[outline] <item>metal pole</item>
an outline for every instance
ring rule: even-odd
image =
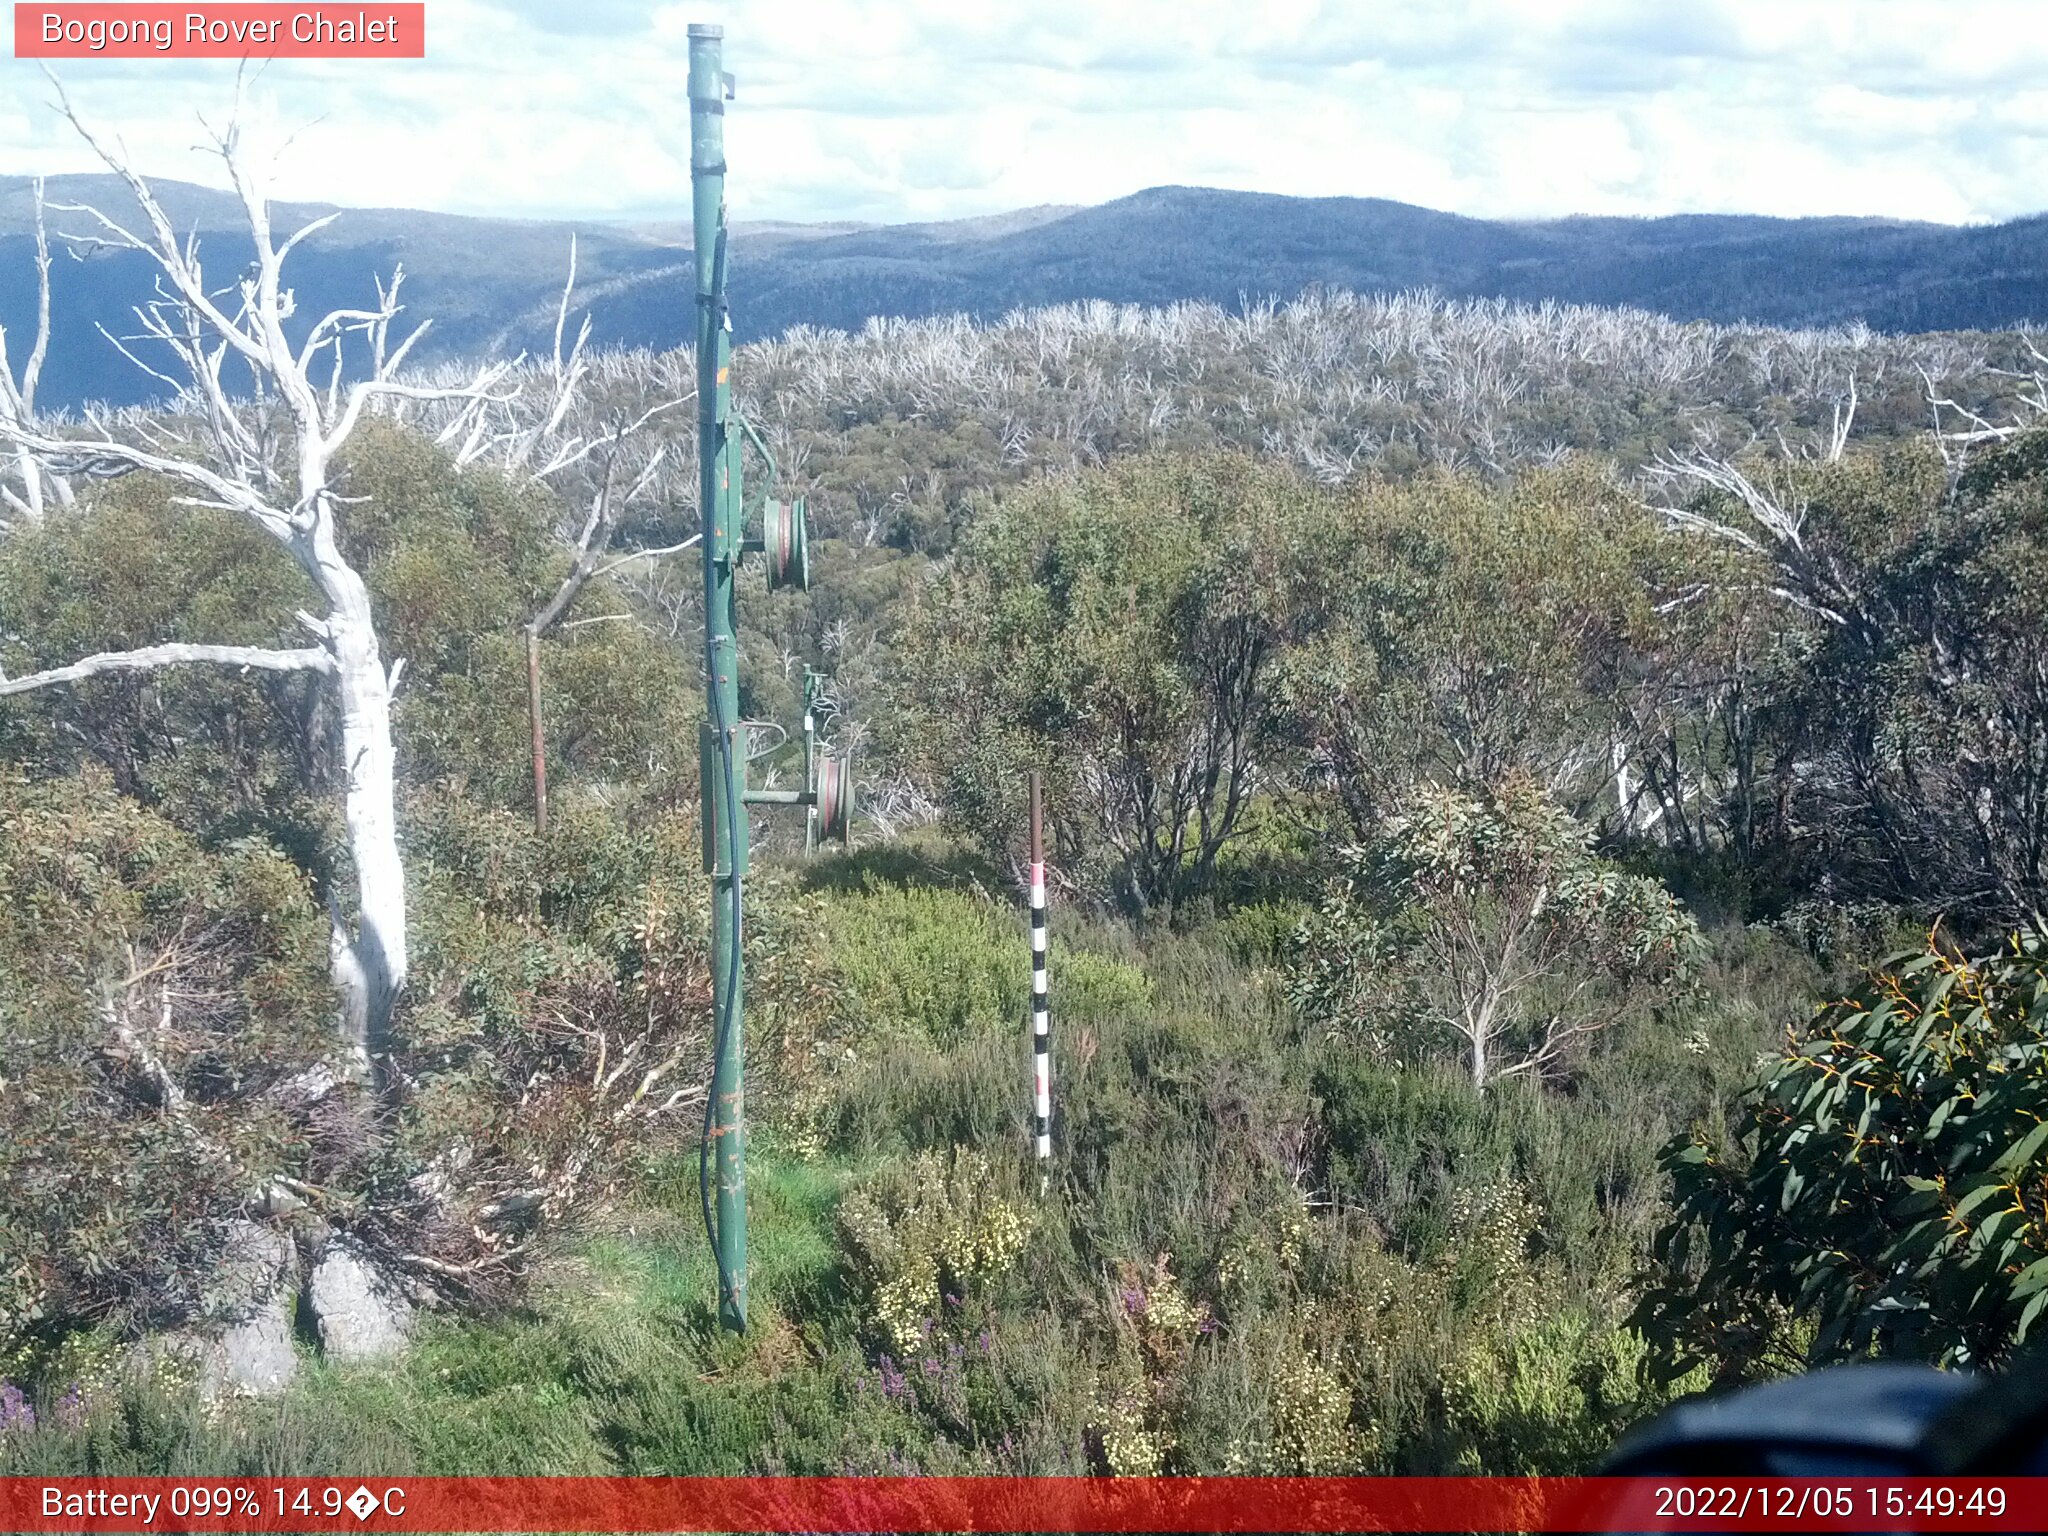
[[[741,885],[747,862],[747,821],[743,802],[745,757],[740,731],[733,581],[743,534],[728,496],[736,444],[729,442],[731,339],[726,297],[726,229],[723,115],[729,82],[722,70],[722,26],[694,24],[688,28],[700,466],[708,715],[703,794],[706,800],[707,859],[713,879],[713,995],[715,1063],[707,1119],[708,1161],[715,1163],[716,1196],[706,1198],[706,1217],[719,1273],[719,1314],[722,1325],[737,1332],[746,1327],[746,1208],[744,1126]]]
[[[804,783],[808,791],[816,784],[816,739],[815,692],[812,672],[806,667],[804,686],[805,695],[803,720],[804,742]],[[806,807],[805,850],[807,854],[815,852],[818,846],[818,813],[814,798]]]
[[[1041,1167],[1042,1187],[1051,1153],[1051,1136],[1049,1009],[1047,982],[1047,901],[1044,857],[1042,787],[1040,774],[1034,771],[1029,774],[1030,818],[1029,840],[1032,973],[1033,1085],[1035,1148]]]

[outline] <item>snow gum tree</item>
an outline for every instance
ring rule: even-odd
[[[407,977],[408,943],[404,874],[395,818],[392,695],[404,662],[385,659],[365,578],[343,551],[335,462],[369,410],[400,400],[459,402],[443,436],[464,433],[506,371],[494,365],[463,385],[430,387],[401,381],[398,372],[425,324],[391,344],[402,271],[377,284],[375,307],[336,310],[304,324],[283,274],[290,253],[336,217],[331,214],[279,239],[254,155],[233,122],[212,141],[247,217],[254,259],[226,285],[205,271],[197,238],[181,237],[147,183],[79,120],[59,90],[63,113],[133,197],[134,213],[118,218],[93,207],[66,206],[91,231],[76,243],[143,253],[157,268],[155,296],[135,308],[138,335],[113,342],[175,393],[170,411],[153,418],[89,414],[83,427],[42,422],[26,407],[0,411],[0,440],[53,476],[73,481],[148,472],[177,487],[181,504],[236,512],[276,540],[317,589],[323,611],[297,615],[312,643],[296,649],[172,642],[92,655],[0,681],[0,698],[110,673],[196,664],[317,673],[331,687],[340,740],[346,834],[355,887],[353,915],[331,898],[333,976],[343,1005],[343,1038],[357,1067],[382,1074],[394,1004]]]

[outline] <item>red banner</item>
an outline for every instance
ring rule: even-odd
[[[1480,1532],[2048,1531],[2048,1478],[1919,1479],[1107,1478],[645,1478],[39,1479],[0,1477],[0,1530],[15,1532],[967,1532]]]
[[[424,3],[383,3],[366,4],[201,3],[196,5],[76,3],[14,5],[14,53],[17,58],[200,58],[291,57],[404,59],[424,57]]]

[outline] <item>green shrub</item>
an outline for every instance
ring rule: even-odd
[[[858,894],[832,898],[824,907],[825,940],[862,1048],[873,1049],[893,1039],[909,1038],[946,1050],[994,1026],[1012,1024],[1024,1017],[1029,993],[1029,948],[1025,928],[1015,914],[1003,912],[986,901],[953,891],[876,885]]]
[[[923,1151],[899,1166],[886,1168],[851,1192],[840,1204],[839,1224],[850,1263],[868,1288],[873,1324],[897,1354],[908,1359],[928,1347],[949,1314],[979,1285],[1008,1271],[1025,1247],[1029,1216],[1015,1193],[1000,1190],[988,1156],[958,1147],[948,1156]]]
[[[1235,959],[1248,966],[1282,966],[1295,958],[1303,925],[1313,917],[1314,907],[1304,899],[1291,899],[1260,902],[1233,910],[1216,922],[1217,933]]]
[[[1475,1090],[1512,1075],[1561,1076],[1590,1036],[1674,993],[1702,957],[1697,925],[1662,885],[1622,871],[1591,853],[1591,831],[1545,799],[1533,781],[1516,776],[1482,796],[1432,785],[1415,791],[1376,845],[1345,850],[1350,875],[1333,883],[1317,916],[1304,924],[1292,992],[1310,1020],[1400,1058],[1455,1049],[1466,1057]]]
[[[307,640],[292,614],[315,603],[308,580],[268,535],[235,513],[174,505],[174,489],[154,476],[132,476],[89,489],[76,509],[0,538],[0,670],[13,676],[87,656],[172,641],[297,647]],[[316,745],[301,728],[323,683],[310,673],[248,672],[211,666],[183,666],[147,672],[120,672],[8,699],[0,710],[0,757],[47,778],[97,763],[120,792],[146,802],[211,845],[265,835],[310,868],[317,868],[338,817],[309,793],[308,770]]]
[[[389,1177],[410,1179],[459,1156],[463,1195],[441,1220],[455,1227],[491,1186],[539,1191],[538,1219],[587,1221],[626,1196],[653,1168],[696,1145],[711,1048],[710,887],[702,872],[699,819],[686,811],[627,820],[588,794],[565,793],[542,836],[527,817],[443,790],[413,795],[406,809],[416,932],[413,977],[396,1019],[400,1053],[412,1080],[389,1156]],[[831,997],[814,962],[816,906],[765,866],[747,887],[747,1061],[762,1119],[779,1132],[803,1132],[830,1028]]]
[[[200,1315],[219,1299],[207,1291],[228,1224],[272,1173],[303,1170],[304,1144],[273,1094],[288,1078],[324,1059],[336,1046],[327,987],[327,928],[302,875],[268,847],[240,842],[215,853],[115,790],[102,773],[42,782],[0,766],[0,1082],[0,1332],[0,1352],[31,1328],[57,1336],[87,1318],[139,1325]]]
[[[911,608],[900,676],[890,679],[886,750],[944,808],[948,821],[998,862],[1020,842],[1026,767],[1044,770],[1054,857],[1094,896],[1167,911],[1215,890],[1220,855],[1241,832],[1261,766],[1278,754],[1286,737],[1268,704],[1270,676],[1287,637],[1312,607],[1313,530],[1331,515],[1326,501],[1289,468],[1238,454],[1152,455],[1031,484],[985,507],[937,582],[928,584]]]
[[[1662,1157],[1675,1189],[1675,1215],[1657,1240],[1654,1282],[1637,1315],[1665,1375],[1705,1363],[1723,1375],[1877,1353],[1912,1355],[1954,1365],[1996,1366],[2030,1336],[2048,1299],[2048,948],[2030,935],[1996,956],[1967,962],[1941,946],[1894,958],[1768,1060],[1726,1145],[1693,1134],[1673,1141]]]

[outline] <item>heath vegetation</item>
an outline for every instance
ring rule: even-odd
[[[749,891],[748,1075],[755,1130],[753,1327],[719,1333],[696,1184],[710,1011],[694,739],[702,704],[686,356],[566,350],[537,366],[410,382],[382,348],[360,394],[262,396],[195,386],[157,411],[39,419],[11,381],[0,617],[0,1470],[240,1472],[1570,1472],[1675,1393],[1873,1351],[1998,1367],[2048,1306],[2040,912],[2048,879],[2048,440],[2030,427],[2040,361],[2025,338],[1685,327],[1634,313],[1328,294],[1245,311],[1090,307],[791,334],[741,350],[735,370],[820,533],[810,592],[741,592],[745,713],[790,729],[807,660],[828,666],[827,737],[856,751],[869,807],[852,851],[806,860],[764,823]],[[1027,772],[1044,774],[1051,818],[1056,1159],[1046,1188],[1028,1156],[1027,948],[1018,888]],[[392,1293],[410,1343],[369,1362],[314,1314],[337,1254]],[[244,1402],[204,1350],[275,1301],[289,1337],[276,1395]]]

